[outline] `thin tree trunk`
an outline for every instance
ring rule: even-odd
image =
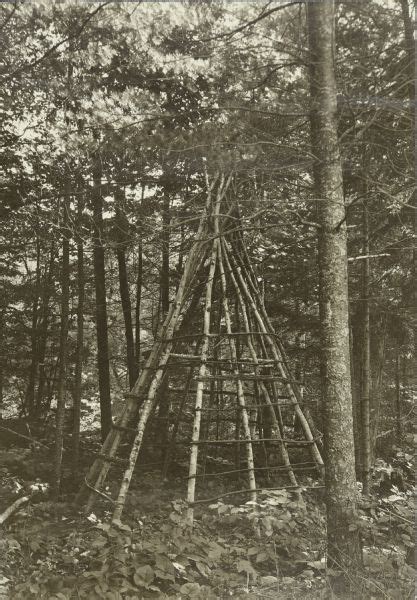
[[[396,436],[396,441],[397,445],[400,445],[402,440],[402,425],[401,402],[401,392],[400,361],[401,357],[399,348],[397,348],[396,362],[395,381],[396,392],[395,393],[395,414]]]
[[[169,309],[169,299],[170,277],[169,267],[170,249],[170,223],[171,219],[170,214],[170,200],[168,190],[164,189],[162,217],[162,233],[161,237],[162,249],[162,262],[160,278],[161,302],[162,315],[163,315],[162,319],[164,319]]]
[[[370,274],[370,260],[367,258],[362,261],[362,331],[361,342],[362,346],[361,377],[361,460],[362,472],[361,476],[363,487],[363,492],[365,495],[369,494],[370,476],[370,379],[370,309],[369,296]],[[368,208],[364,203],[362,214],[363,238],[363,255],[368,256],[370,251],[369,246],[369,229]]]
[[[360,480],[361,476],[361,421],[359,407],[360,409],[357,379],[357,372],[359,371],[360,367],[356,358],[356,328],[353,327],[352,322],[355,318],[350,314],[349,337],[350,354],[351,376],[352,404],[353,430],[354,434],[355,460],[355,471],[357,480]]]
[[[185,234],[185,230],[184,223],[181,223],[180,230],[180,241],[178,255],[178,259],[176,267],[176,274],[177,272],[178,282],[180,279],[182,274],[184,261],[184,254]]]
[[[371,432],[370,436],[371,444],[371,461],[374,460],[378,433],[379,429],[380,411],[385,360],[385,349],[387,322],[387,318],[386,314],[382,314],[373,326],[373,335],[371,339],[371,344],[372,350],[371,354],[373,358],[372,363],[372,376],[371,381],[372,385],[371,402]]]
[[[4,369],[5,363],[2,357],[0,360],[0,422],[2,419],[3,401],[4,379]],[[4,338],[3,334],[4,330],[4,318],[3,313],[0,313],[0,342],[2,342],[4,348]]]
[[[39,359],[39,376],[38,387],[36,397],[36,402],[37,410],[41,411],[43,402],[46,377],[46,371],[45,366],[47,342],[48,338],[49,310],[49,303],[51,294],[54,271],[54,267],[56,258],[55,247],[54,243],[52,243],[50,254],[49,268],[47,268],[45,273],[42,300],[42,311],[39,332],[39,349],[38,353]]]
[[[117,244],[116,252],[118,265],[119,281],[119,287],[123,314],[124,318],[126,345],[127,361],[129,385],[129,389],[132,388],[137,378],[137,372],[135,360],[135,345],[133,332],[132,313],[131,299],[130,298],[126,256],[126,248],[128,241],[128,232],[126,229],[128,225],[127,219],[123,216],[124,195],[124,191],[119,189],[115,194],[116,210]]]
[[[40,242],[38,237],[36,240],[36,260],[35,283],[34,295],[32,307],[31,341],[31,360],[28,385],[26,390],[25,403],[25,407],[30,419],[34,418],[34,407],[36,376],[37,376],[39,357],[38,352],[39,349],[37,336],[39,303],[40,279],[41,277],[40,270]]]
[[[62,241],[61,291],[61,316],[58,360],[59,364],[57,388],[57,398],[55,444],[54,471],[54,479],[52,487],[53,500],[58,501],[60,491],[62,474],[62,461],[64,437],[66,398],[66,383],[68,351],[69,308],[70,296],[70,246],[69,242],[70,236],[69,219],[71,184],[69,162],[65,166],[65,187],[62,208],[62,225],[61,229]],[[67,88],[68,100],[70,95],[73,70],[73,66],[71,60],[72,44],[70,41],[67,77]],[[69,125],[68,114],[68,104],[65,108],[65,124]]]
[[[61,322],[60,327],[59,364],[57,394],[56,425],[55,442],[54,477],[52,492],[55,502],[58,498],[60,489],[62,469],[62,458],[64,434],[65,410],[66,379],[67,363],[67,345],[69,318],[70,271],[69,268],[69,230],[68,225],[69,221],[68,217],[69,205],[69,183],[68,181],[63,204],[62,249],[61,288]]]
[[[106,288],[105,259],[103,240],[103,199],[101,189],[102,170],[99,149],[94,156],[93,172],[93,254],[95,289],[95,310],[97,345],[97,357],[101,420],[101,433],[103,441],[110,430],[112,422],[110,377],[107,312]]]
[[[138,376],[139,376],[141,355],[141,339],[140,335],[141,325],[141,310],[142,298],[143,276],[143,251],[142,228],[139,232],[138,255],[137,273],[136,282],[136,291],[135,314],[135,363]],[[145,186],[143,184],[142,186],[140,208],[142,205],[144,196]]]
[[[161,258],[162,260],[160,278],[161,320],[164,321],[169,310],[170,274],[169,266],[170,252],[170,201],[169,192],[167,188],[169,182],[165,181],[162,212],[162,231],[161,238],[162,254]],[[169,400],[169,375],[167,371],[162,382],[159,394],[159,407],[157,424],[162,453],[161,460],[165,461],[165,454],[167,446],[168,432],[168,419],[170,403]]]
[[[83,198],[81,195],[78,200],[78,221],[79,233],[77,241],[77,283],[78,301],[76,314],[77,326],[77,340],[75,364],[74,388],[73,399],[73,438],[72,442],[73,452],[73,470],[74,476],[77,472],[79,463],[80,441],[81,404],[82,388],[83,354],[84,338],[84,311],[85,289],[84,254],[84,246],[81,233],[82,229],[82,220],[84,204]]]
[[[414,27],[410,11],[410,7],[409,0],[399,0],[400,2],[404,26],[404,34],[408,64],[407,72],[408,82],[408,93],[412,115],[411,137],[410,139],[411,159],[414,169],[412,174],[414,187],[413,195],[411,201],[408,203],[411,207],[411,216],[414,235],[413,254],[413,264],[414,284],[413,288],[414,312],[415,319],[417,316],[417,186],[417,112],[415,103],[417,86],[417,62],[416,58],[417,50],[417,35],[414,37]],[[417,354],[417,334],[415,334],[414,339],[415,348]],[[414,10],[417,15],[417,6],[414,0]]]
[[[45,415],[49,412],[51,405],[55,392],[59,362],[57,357],[52,364],[49,372],[49,376],[46,380],[46,399],[44,405],[44,411]],[[51,347],[51,356],[54,357],[56,356],[55,347]]]
[[[329,567],[340,569],[343,575],[333,582],[341,591],[348,587],[349,576],[359,568],[361,555],[358,530],[355,526],[357,508],[350,369],[347,262],[347,242],[341,161],[337,133],[337,114],[336,85],[333,60],[334,42],[334,1],[307,3],[310,56],[311,123],[312,150],[316,159],[314,171],[320,227],[319,261],[321,273],[322,345],[326,371],[323,383],[323,397],[326,468],[327,547]]]
[[[143,275],[143,255],[142,240],[140,240],[138,247],[138,263],[137,268],[136,291],[135,318],[135,358],[136,370],[139,376],[141,349],[141,339],[140,335],[141,327],[141,303],[142,297]]]

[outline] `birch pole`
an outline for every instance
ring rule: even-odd
[[[207,179],[207,198],[205,208],[201,218],[196,236],[196,241],[186,261],[183,274],[174,300],[158,335],[158,343],[155,343],[143,369],[131,391],[125,408],[117,420],[118,429],[112,428],[103,444],[100,458],[99,456],[90,468],[83,485],[76,498],[75,503],[80,505],[89,493],[86,509],[87,513],[93,507],[95,496],[95,490],[99,490],[105,480],[110,467],[110,462],[102,459],[103,454],[109,458],[114,458],[121,440],[121,428],[126,427],[137,411],[138,399],[144,394],[150,383],[150,379],[155,368],[168,357],[172,346],[164,341],[171,338],[177,326],[183,304],[186,289],[203,259],[204,253],[205,234],[209,209],[212,204],[212,191],[218,179],[217,174],[209,185]],[[165,358],[163,355],[165,347]]]
[[[290,481],[292,485],[297,486],[298,483],[292,468],[287,449],[285,444],[282,440],[282,435],[270,396],[269,392],[264,382],[261,380],[259,384],[263,396],[267,405],[272,424],[274,428],[278,433],[280,437],[280,450],[283,462],[287,470]],[[235,289],[239,302],[243,321],[246,333],[247,333],[247,343],[251,357],[255,365],[259,365],[258,355],[253,344],[247,311],[238,283],[234,275],[226,250],[225,245],[223,245],[223,253],[230,278]]]
[[[195,405],[195,410],[192,435],[188,480],[187,497],[188,506],[187,515],[187,523],[192,526],[194,513],[193,504],[195,497],[195,490],[198,460],[198,444],[200,436],[201,418],[201,414],[204,392],[204,383],[203,379],[206,375],[210,335],[211,313],[213,283],[216,270],[216,266],[218,249],[218,241],[216,238],[213,243],[209,271],[209,278],[206,289],[203,332],[203,338],[201,350],[201,359],[198,376]]]
[[[313,459],[320,469],[324,464],[307,420],[299,404],[298,399],[294,391],[292,382],[288,381],[291,376],[283,361],[283,358],[269,329],[266,325],[258,307],[248,287],[247,282],[243,277],[241,272],[241,268],[237,266],[231,253],[229,243],[225,240],[226,247],[229,252],[230,259],[235,266],[235,271],[241,288],[250,306],[259,328],[264,335],[267,341],[277,365],[278,370],[285,383],[285,387],[304,432],[305,437],[307,441],[311,442],[310,450]]]
[[[180,317],[185,291],[201,259],[201,243],[204,242],[203,232],[205,228],[205,222],[211,202],[211,192],[215,182],[208,188],[208,196],[205,215],[200,223],[197,241],[193,248],[186,263],[183,275],[173,304],[166,318],[161,336],[161,342],[165,347],[160,358],[157,370],[152,380],[148,391],[147,398],[141,408],[137,430],[129,458],[128,466],[125,471],[112,518],[112,522],[118,524],[120,521],[134,469],[141,446],[146,425],[156,400],[156,394],[159,388],[173,345],[173,337]],[[210,277],[206,295],[206,305],[208,292],[210,291],[209,301],[211,305],[211,291],[213,283]],[[222,177],[219,186],[218,198],[224,191],[223,187],[224,181]],[[204,350],[204,343],[203,341],[202,357],[208,349]],[[213,247],[211,262],[216,249]],[[210,329],[210,314],[208,313],[209,321],[208,326]],[[214,269],[215,267],[215,255],[214,257]],[[209,339],[207,335],[207,345]]]
[[[248,467],[248,481],[251,492],[250,497],[252,501],[256,501],[257,497],[256,492],[256,484],[252,442],[248,416],[242,382],[239,378],[236,381],[236,389],[238,401],[240,407],[243,430],[245,438],[245,444]],[[238,358],[235,340],[232,336],[232,330],[230,314],[227,295],[227,284],[222,255],[222,250],[220,242],[220,235],[218,213],[215,218],[215,231],[219,244],[218,245],[219,270],[222,290],[222,301],[227,333],[229,337],[229,344],[232,362],[234,363],[233,373],[237,378],[239,375],[239,371],[237,363]]]

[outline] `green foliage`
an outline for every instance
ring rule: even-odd
[[[12,598],[72,598],[74,593],[83,598],[166,598],[215,599],[226,593],[238,594],[242,591],[275,584],[276,578],[271,579],[270,571],[285,568],[283,553],[288,557],[289,534],[295,531],[289,519],[288,526],[279,526],[284,509],[295,516],[301,503],[277,494],[266,498],[259,504],[266,515],[259,516],[258,508],[248,504],[240,508],[220,503],[216,509],[205,511],[192,530],[186,526],[184,507],[181,502],[175,502],[168,521],[161,518],[136,518],[132,526],[122,525],[116,528],[99,522],[95,527],[67,535],[61,530],[72,526],[72,522],[61,518],[53,530],[38,530],[34,538],[26,531],[19,541],[9,538],[12,563],[20,565],[22,581],[14,587]],[[274,539],[260,539],[254,544],[254,526],[268,532],[271,526],[274,530]],[[301,512],[296,523],[304,521],[307,513]],[[223,530],[224,537],[219,538],[218,530]],[[277,516],[277,502],[282,509]],[[39,513],[37,523],[42,520]],[[300,541],[300,551],[304,544]]]
[[[164,513],[145,514],[133,511],[128,525],[111,526],[94,516],[81,520],[66,509],[66,517],[51,504],[43,504],[11,534],[6,535],[1,547],[3,556],[13,571],[15,582],[11,598],[71,599],[75,596],[88,599],[178,598],[212,600],[229,596],[255,598],[271,595],[285,598],[321,597],[326,588],[324,507],[316,492],[303,492],[303,499],[291,492],[269,491],[260,494],[259,501],[237,505],[218,502],[200,510],[192,530],[186,524],[185,503],[174,501],[168,520]],[[415,575],[407,551],[412,549],[414,497],[411,492],[400,492],[394,489],[390,495],[362,505],[357,525],[361,531],[364,553],[364,572],[353,581],[358,598],[376,594],[378,589],[383,590],[393,598],[408,598]]]

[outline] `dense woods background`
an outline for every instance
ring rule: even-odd
[[[148,557],[139,559],[135,591],[122,591],[111,570],[100,578],[93,566],[73,551],[91,544],[84,525],[73,522],[72,568],[45,557],[51,539],[35,533],[35,549],[21,529],[62,518],[47,497],[67,502],[78,488],[95,451],[137,377],[175,293],[199,221],[206,194],[204,171],[233,173],[233,193],[238,202],[249,255],[259,277],[265,307],[284,342],[297,379],[303,382],[309,409],[320,433],[325,427],[320,381],[326,367],[320,323],[319,285],[324,271],[318,260],[318,241],[325,231],[310,116],[315,109],[312,79],[312,26],[304,3],[14,2],[0,6],[0,251],[0,468],[5,488],[3,510],[14,501],[15,486],[51,486],[8,530],[2,550],[13,566],[0,574],[17,586],[14,597],[71,598],[75,588],[86,598],[164,597],[219,598],[230,592],[235,597],[298,597],[324,588],[323,541],[314,558],[304,541],[292,549],[289,541],[305,529],[310,543],[323,517],[322,497],[311,499],[306,518],[273,539],[266,535],[269,550],[257,545],[253,565],[242,540],[216,543],[245,548],[210,582],[212,564],[202,557],[196,575],[165,571]],[[411,5],[405,0],[341,2],[336,5],[334,59],[337,90],[337,126],[345,208],[333,231],[347,230],[349,334],[355,457],[350,457],[365,496],[360,507],[369,526],[362,545],[368,549],[366,581],[373,581],[363,597],[410,598],[414,561],[412,480],[415,434],[416,330],[415,56]],[[170,560],[165,548],[173,534],[151,521],[147,535],[161,546],[144,548],[140,552]],[[250,527],[232,519],[227,527],[251,537]],[[76,583],[78,563],[90,576],[84,589]],[[62,575],[51,587],[46,572],[53,564]],[[222,550],[212,547],[212,563],[221,563]],[[110,552],[103,531],[96,549]],[[223,526],[212,517],[206,526],[218,533]],[[187,544],[203,544],[196,532]],[[116,540],[126,547],[126,530]],[[164,491],[153,492],[163,506]],[[303,570],[290,568],[304,559]],[[52,543],[62,549],[62,537]]]

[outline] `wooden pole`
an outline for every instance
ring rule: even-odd
[[[243,433],[245,440],[246,453],[248,469],[248,481],[251,492],[251,500],[256,501],[256,483],[254,465],[253,450],[251,440],[250,428],[242,382],[242,379],[236,379],[236,389],[238,397],[238,401],[241,408],[241,414]],[[227,285],[220,243],[219,246],[219,269],[222,288],[222,294],[223,308],[227,334],[232,334],[231,320],[227,296]],[[235,364],[238,361],[235,340],[231,335],[229,341],[231,357]],[[218,218],[215,224],[215,233],[220,236]],[[236,364],[233,370],[235,376],[239,377],[239,370]]]
[[[278,370],[285,379],[291,379],[289,372],[283,361],[283,357],[269,329],[270,325],[269,320],[265,320],[266,315],[260,306],[259,310],[248,288],[246,281],[242,275],[241,268],[237,266],[227,241],[225,239],[225,244],[233,267],[238,279],[241,288],[250,306],[261,332],[265,334],[265,338],[277,363]],[[323,461],[314,439],[309,425],[304,415],[293,387],[293,384],[290,382],[285,385],[286,391],[291,400],[304,432],[305,438],[309,441],[315,442],[311,446],[311,452],[313,458],[320,469],[323,467]],[[261,317],[260,311],[264,313]]]
[[[245,304],[242,297],[239,287],[233,272],[225,245],[223,245],[224,250],[223,254],[229,271],[229,275],[234,287],[239,301],[242,318],[245,329],[248,334],[247,343],[252,360],[257,364],[259,364],[258,357],[250,333],[250,328],[248,316]],[[264,382],[260,380],[259,386],[268,408],[270,416],[274,429],[280,432],[280,438],[283,438],[283,432],[277,420],[276,414],[267,388]],[[281,455],[284,463],[287,469],[288,475],[292,485],[297,485],[297,481],[291,466],[287,449],[283,442],[280,446]]]
[[[195,411],[192,436],[192,442],[190,455],[188,487],[187,492],[187,501],[189,505],[187,512],[187,521],[190,526],[193,522],[194,510],[192,504],[195,498],[195,491],[198,457],[198,442],[200,437],[201,415],[201,410],[203,402],[204,381],[201,379],[206,375],[207,369],[207,361],[210,338],[209,337],[211,321],[211,310],[213,285],[216,268],[218,245],[218,241],[216,238],[213,243],[210,261],[209,274],[209,278],[206,289],[203,333],[204,335],[201,350],[201,360],[199,370],[199,379],[197,383],[197,388],[195,404]]]
[[[157,337],[157,341],[154,345],[145,365],[141,372],[123,411],[117,421],[117,426],[125,428],[137,413],[138,405],[138,398],[144,395],[157,366],[167,360],[172,347],[172,336],[177,327],[183,304],[186,289],[202,261],[206,250],[205,243],[208,211],[212,201],[211,192],[218,178],[217,175],[207,189],[207,197],[205,209],[202,216],[196,236],[196,241],[187,259],[182,277],[174,300]],[[80,490],[75,500],[76,504],[81,504],[87,496],[87,502],[86,511],[91,510],[95,499],[95,492],[91,492],[91,488],[100,490],[105,480],[111,464],[98,457],[91,467],[85,479],[85,483]],[[111,429],[102,446],[101,455],[105,455],[109,458],[115,457],[121,438],[120,430]]]

